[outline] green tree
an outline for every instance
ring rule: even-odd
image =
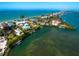
[[[0,36],[6,36],[6,34],[3,29],[0,29]]]

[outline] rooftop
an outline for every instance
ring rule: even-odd
[[[6,47],[7,43],[7,39],[6,41],[4,37],[0,37],[0,55],[4,53],[5,49],[7,46]]]

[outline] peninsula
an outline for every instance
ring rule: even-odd
[[[11,21],[1,22],[0,25],[0,55],[7,55],[9,51],[14,45],[19,44],[20,44],[21,40],[23,40],[23,38],[27,37],[33,33],[34,32],[35,32],[40,29],[44,27],[44,26],[48,26],[55,27],[60,29],[75,30],[75,28],[69,24],[65,22],[62,20],[61,21],[60,15],[64,13],[61,12],[59,12],[55,13],[46,15],[36,16],[28,18],[26,18],[23,16],[19,17],[21,18],[21,20],[17,20]]]

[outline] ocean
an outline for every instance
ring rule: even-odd
[[[3,11],[0,11],[0,22],[4,21],[13,20],[19,20],[20,18],[20,16],[24,15],[26,17],[38,16],[43,15],[51,14],[55,12],[59,12],[59,10],[7,10]],[[79,20],[78,21],[79,17],[79,12],[68,12],[66,13],[62,16],[60,17],[66,22],[67,22],[76,28],[77,28],[78,31],[79,27],[79,22],[78,24]]]
[[[65,13],[62,17],[61,15],[62,20],[68,23],[76,28],[76,31],[72,31],[62,30],[51,27],[45,27],[39,30],[34,33],[33,33],[28,37],[24,39],[20,45],[18,45],[11,49],[11,52],[10,50],[9,55],[14,56],[22,56],[33,55],[37,55],[39,56],[44,55],[42,56],[47,55],[47,56],[50,55],[48,56],[55,55],[62,55],[60,56],[65,55],[79,55],[79,12],[69,12]],[[55,12],[57,11],[49,10],[18,10],[20,11],[16,10],[12,10],[14,11],[0,11],[0,22],[10,20],[21,19],[19,18],[21,15],[25,15],[27,17],[36,16],[50,14],[54,12]]]
[[[66,13],[62,16],[61,17],[63,20],[64,21],[68,23],[76,28],[76,30],[79,30],[79,12],[68,12]]]
[[[7,20],[19,20],[21,15],[24,15],[25,17],[40,16],[40,15],[47,15],[47,14],[53,13],[53,11],[52,10],[6,10],[6,11],[0,11],[0,21],[7,21]],[[54,11],[55,12],[55,11]]]

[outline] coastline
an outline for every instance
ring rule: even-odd
[[[22,41],[22,44],[21,44],[15,47],[10,51],[9,56],[37,56],[38,55],[39,56],[39,55],[42,56],[42,55],[46,55],[48,54],[51,55],[51,53],[48,53],[46,52],[44,53],[44,51],[46,51],[47,50],[47,51],[52,51],[50,49],[52,49],[53,50],[52,48],[55,47],[55,45],[59,45],[59,46],[56,46],[57,49],[54,49],[58,51],[61,52],[60,50],[57,50],[58,48],[57,47],[61,47],[62,48],[62,46],[64,46],[64,48],[67,47],[68,44],[71,45],[73,44],[71,43],[73,41],[74,42],[74,40],[72,40],[72,37],[71,37],[73,35],[74,38],[76,35],[75,34],[73,34],[73,31],[61,30],[61,29],[58,29],[54,27],[50,27],[48,26],[48,27],[43,27],[43,28],[33,33],[32,35],[29,36],[29,37],[27,37]],[[73,50],[72,52],[71,51],[69,53],[71,52],[72,53],[74,50],[72,49],[73,47],[75,47],[75,46],[71,46],[72,48],[70,49],[69,47],[68,49]],[[50,44],[52,45],[50,48],[50,49],[48,49],[48,50],[46,49],[46,47],[49,47],[50,46]],[[54,53],[52,52],[52,56]],[[61,55],[65,55],[65,53]],[[64,51],[62,51],[62,53],[63,53]],[[71,33],[70,35],[69,33]],[[61,46],[61,44],[63,45]],[[44,50],[43,48],[45,48]],[[74,53],[73,55],[75,55]],[[55,42],[55,45],[54,45]],[[60,42],[60,45],[59,45]],[[68,44],[65,43],[68,43]],[[67,39],[67,38],[69,38]],[[37,48],[37,47],[39,47]],[[31,53],[31,52],[33,52]],[[61,33],[61,34],[60,34]],[[75,36],[74,35],[75,35]],[[78,36],[78,35],[77,35]],[[77,38],[77,37],[76,38]],[[61,39],[60,39],[61,38]],[[75,39],[76,40],[76,39]],[[53,41],[52,40],[53,40]],[[78,41],[79,41],[79,40]],[[50,43],[49,42],[50,42]],[[53,45],[52,44],[53,44]],[[66,45],[65,44],[66,44]],[[73,45],[74,45],[74,44]],[[48,45],[49,45],[49,46]],[[65,46],[64,45],[65,45]],[[41,48],[40,48],[41,47]],[[64,49],[63,50],[64,50]],[[66,49],[65,49],[66,50]],[[31,52],[30,52],[31,51]],[[42,52],[41,52],[42,51]],[[41,52],[41,53],[40,52]],[[67,52],[68,53],[68,52]],[[44,54],[43,53],[44,53]],[[45,53],[46,53],[46,54]]]
[[[7,55],[10,51],[11,47],[12,49],[14,45],[15,46],[18,41],[21,40],[21,41],[25,38],[29,36],[29,34],[28,33],[24,33],[24,34],[15,39],[16,40],[11,43],[9,43],[9,47],[7,47],[7,49],[4,55]],[[48,20],[42,22],[40,21],[39,21],[41,25],[38,26],[37,23],[38,25],[38,21],[36,22],[37,24],[36,23],[37,27],[34,28],[36,29],[32,29],[33,32],[33,30],[37,31],[37,28],[39,30],[41,26],[50,26],[50,24],[51,20],[48,24]],[[66,23],[64,22],[60,19],[63,24],[65,23],[66,26],[67,24],[66,28],[72,30],[74,30],[74,28]],[[39,18],[41,19],[41,17],[45,17],[46,16],[33,16],[36,18],[40,17]],[[25,20],[21,20],[19,21],[23,21]],[[13,20],[11,21],[10,19],[11,22],[15,20]],[[59,26],[54,26],[57,27]],[[33,18],[32,16],[31,18]],[[29,17],[28,19],[30,19]],[[17,19],[16,21],[18,21]],[[7,22],[9,22],[8,20]],[[51,14],[50,13],[50,15],[51,15]],[[48,15],[47,14],[47,16],[48,16]],[[50,17],[49,18],[50,20]],[[46,19],[47,18],[45,18],[45,19]],[[6,22],[6,21],[5,20],[5,22]],[[33,22],[33,21],[32,20],[32,22]],[[52,26],[51,25],[51,27],[52,27]]]
[[[4,54],[4,56],[8,56],[8,55],[12,48],[13,48],[18,45],[17,42],[20,41],[21,43],[19,45],[21,44],[23,40],[33,34],[31,33],[27,34],[29,35],[25,34],[22,36],[20,36],[22,37],[17,39],[19,40],[17,40],[13,43],[9,45],[11,46],[7,47],[8,48],[4,51],[6,51]],[[38,31],[40,29],[42,28],[40,28],[35,30]]]

